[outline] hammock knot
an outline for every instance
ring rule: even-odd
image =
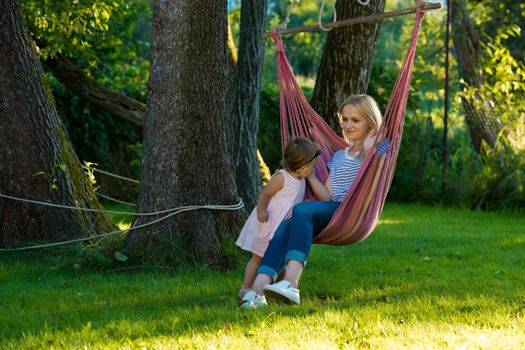
[[[275,45],[277,53],[278,52],[284,52],[285,45],[284,45],[282,41],[282,37],[277,34],[277,28],[276,30],[275,28],[271,30],[271,35]]]

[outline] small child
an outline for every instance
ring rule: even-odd
[[[243,283],[239,292],[241,298],[248,291],[254,280],[256,271],[260,264],[269,242],[280,223],[288,217],[294,205],[304,200],[305,192],[305,179],[313,172],[316,159],[321,153],[320,147],[314,142],[306,138],[296,138],[287,144],[281,165],[284,168],[275,173],[261,192],[258,198],[257,205],[252,212],[242,230],[236,243],[239,247],[253,253],[246,267]]]

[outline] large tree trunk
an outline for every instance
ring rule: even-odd
[[[481,68],[481,48],[479,35],[475,26],[469,17],[464,0],[452,0],[452,35],[454,46],[453,52],[455,55],[461,75],[466,85],[478,89],[483,85],[484,81]],[[462,97],[462,103],[466,118],[467,125],[476,150],[479,151],[483,140],[488,146],[493,147],[501,127],[501,123],[494,114],[492,107],[485,97],[478,93],[473,94],[464,94]]]
[[[379,34],[381,22],[364,23],[331,30],[327,37],[322,58],[317,75],[314,91],[311,103],[312,107],[326,120],[333,130],[340,131],[339,121],[335,113],[339,105],[350,95],[360,93],[366,93],[371,73],[376,44]],[[384,11],[384,0],[371,0],[368,6],[359,5],[355,0],[338,0],[336,4],[338,19],[343,19],[366,16]]]
[[[227,4],[226,0],[209,1],[205,0],[178,1],[155,0],[153,4],[153,23],[151,69],[148,87],[148,101],[144,133],[141,188],[139,198],[139,211],[148,212],[188,205],[223,204],[235,204],[238,199],[228,147],[226,118],[227,112]],[[244,216],[242,211],[216,211],[200,210],[183,213],[154,225],[131,232],[126,241],[126,251],[130,254],[138,254],[147,260],[174,264],[189,260],[202,262],[212,265],[223,265],[226,261],[221,242],[231,242],[238,232]],[[146,223],[152,219],[138,219],[134,225]]]
[[[266,0],[242,0],[241,13],[239,57],[236,67],[235,94],[232,113],[233,143],[232,153],[234,164],[236,168],[236,182],[240,196],[243,198],[246,208],[250,211],[256,206],[257,196],[261,189],[261,175],[259,171],[259,161],[257,155],[257,136],[259,113],[259,105],[264,49],[263,33],[267,3]]]
[[[55,108],[53,98],[43,76],[42,69],[27,31],[22,20],[17,2],[13,0],[5,0],[0,3],[0,79],[1,83],[0,102],[0,193],[13,196],[80,207],[101,208],[87,176],[82,170],[62,123]],[[0,246],[9,246],[25,241],[43,240],[47,241],[62,240],[110,230],[113,226],[105,215],[59,209],[0,198]]]

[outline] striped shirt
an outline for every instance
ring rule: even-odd
[[[348,148],[335,152],[331,160],[327,164],[327,166],[330,171],[329,177],[332,185],[332,192],[331,201],[343,201],[345,198],[356,177],[361,166],[361,161],[359,158],[348,155]]]

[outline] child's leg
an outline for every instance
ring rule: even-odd
[[[255,279],[256,275],[256,271],[260,264],[263,258],[255,254],[252,254],[252,256],[249,261],[246,267],[245,272],[244,279],[243,283],[239,292],[239,296],[242,297],[251,287]]]

